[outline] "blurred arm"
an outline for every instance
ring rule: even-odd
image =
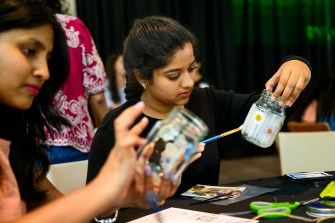
[[[103,118],[108,111],[108,110],[105,97],[103,92],[89,96],[89,104],[96,126],[99,126]]]

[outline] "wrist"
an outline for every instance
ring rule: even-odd
[[[281,64],[283,64],[288,61],[293,60],[299,60],[303,62],[307,65],[311,72],[312,74],[312,67],[308,60],[300,56],[294,55],[288,55],[290,56],[286,56],[282,61]]]

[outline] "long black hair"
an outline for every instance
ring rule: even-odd
[[[63,14],[67,14],[69,9],[69,7],[68,2],[67,2],[64,0],[39,0],[47,4],[49,8],[50,8],[55,12],[53,13]]]
[[[183,49],[186,43],[191,43],[195,52],[197,49],[197,40],[194,34],[192,33],[185,27],[175,20],[171,18],[156,16],[150,16],[142,19],[135,20],[127,38],[125,39],[123,47],[124,66],[126,73],[126,86],[125,91],[127,100],[140,96],[143,91],[143,87],[138,82],[134,74],[134,70],[138,70],[140,73],[143,80],[148,80],[150,83],[153,79],[153,71],[167,65],[171,60],[176,51],[180,49]]]
[[[45,4],[40,1],[34,0],[2,0],[0,3],[0,33],[15,29],[24,29],[33,28],[48,24],[52,27],[54,34],[54,42],[52,54],[48,64],[50,74],[50,78],[43,85],[39,93],[35,98],[31,107],[27,110],[23,111],[9,107],[3,104],[0,107],[0,115],[1,119],[0,128],[0,138],[4,138],[11,141],[9,160],[17,180],[22,199],[29,201],[38,201],[44,198],[45,192],[39,190],[36,186],[38,181],[44,179],[48,170],[50,164],[43,145],[46,138],[45,131],[45,127],[50,131],[60,130],[62,125],[68,125],[67,120],[61,117],[53,105],[55,94],[68,77],[69,65],[69,59],[66,40],[64,33],[61,26],[57,21],[53,13]],[[2,174],[0,169],[0,179]]]

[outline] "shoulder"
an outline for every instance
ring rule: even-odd
[[[76,24],[84,26],[86,25],[82,22],[82,20],[77,17],[69,15],[61,14],[56,14],[56,18],[57,18],[59,22],[63,23],[72,24]]]
[[[191,94],[191,98],[205,97],[209,95],[214,94],[215,90],[213,87],[203,88],[198,87],[194,87]]]
[[[230,95],[232,96],[236,94],[232,91],[227,91],[219,89],[215,89],[215,88],[211,86],[211,87],[202,88],[196,87],[195,86],[193,90],[190,99],[190,103],[195,103],[214,102],[220,100],[229,96]]]
[[[134,99],[132,99],[127,101],[120,106],[112,110],[106,114],[100,126],[100,128],[109,127],[120,114],[129,107],[137,103],[140,99],[138,98]]]
[[[61,24],[64,30],[68,32],[80,32],[75,34],[80,35],[78,34],[82,35],[85,34],[90,36],[91,35],[89,30],[82,20],[74,16],[62,14],[56,14],[56,17]]]

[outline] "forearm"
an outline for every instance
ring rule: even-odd
[[[45,198],[43,201],[37,203],[35,202],[27,202],[27,210],[29,211],[33,210],[59,198],[64,196],[46,177],[38,186],[39,189],[45,191],[46,191]]]
[[[96,126],[99,126],[103,118],[108,111],[108,110],[105,97],[103,92],[89,96],[89,104]]]
[[[105,193],[101,192],[100,194],[96,188],[102,188],[95,186],[92,181],[92,184],[90,184],[86,187],[74,192],[55,201],[48,204],[29,213],[22,218],[16,221],[21,223],[29,222],[42,223],[46,222],[51,223],[56,223],[60,222],[64,223],[87,222],[91,222],[94,216],[101,216],[102,212],[106,206],[110,207],[113,200],[105,198]],[[116,201],[117,196],[115,193],[114,200]],[[116,207],[114,210],[108,209],[116,212]],[[112,190],[112,186],[110,189]]]

